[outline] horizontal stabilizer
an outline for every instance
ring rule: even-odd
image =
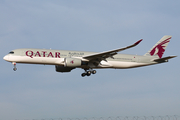
[[[170,59],[178,56],[169,56],[167,57],[156,59],[153,61],[158,62],[168,62],[168,59]]]

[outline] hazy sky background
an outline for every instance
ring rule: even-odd
[[[167,0],[82,0],[4,0],[0,0],[0,63],[1,67],[0,78],[0,120],[29,119],[35,118],[39,119],[44,118],[55,118],[62,117],[66,118],[89,117],[128,116],[139,116],[180,115],[180,75],[179,77],[180,64],[179,57],[173,59],[168,63],[146,67],[122,70],[109,69],[103,70],[97,70],[97,74],[89,77],[81,78],[82,69],[76,69],[69,73],[57,73],[54,66],[17,64],[18,71],[13,71],[13,65],[3,60],[4,56],[13,49],[22,48],[38,48],[72,50],[91,51],[101,52],[130,45],[140,39],[145,39],[137,46],[120,53],[144,55],[159,39],[165,35],[173,35],[172,39],[167,48],[164,56],[175,55],[179,56],[180,46],[180,12],[180,0],[171,1]]]

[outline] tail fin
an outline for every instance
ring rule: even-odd
[[[166,35],[167,36],[163,36],[150,50],[143,56],[159,56],[157,57],[162,58],[163,55],[167,46],[170,41],[172,36]]]

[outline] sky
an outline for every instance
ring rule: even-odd
[[[120,52],[124,54],[132,54],[143,55],[160,39],[165,35],[172,35],[172,39],[167,48],[164,56],[175,55],[179,56],[180,46],[179,48],[180,15],[179,0],[170,1],[166,0],[98,0],[34,0],[0,0],[0,63],[1,67],[0,74],[0,120],[29,119],[56,118],[106,117],[111,116],[149,116],[180,115],[180,82],[179,69],[180,71],[179,57],[172,59],[167,63],[139,68],[127,69],[109,69],[97,70],[97,74],[82,78],[80,74],[85,71],[81,69],[76,69],[69,73],[61,73],[55,72],[55,66],[51,65],[37,65],[17,64],[17,71],[14,73],[12,64],[3,60],[3,57],[12,50],[20,48],[39,48],[65,50],[90,51],[95,52],[101,52],[127,46],[132,44],[138,40],[143,39],[139,46]]]

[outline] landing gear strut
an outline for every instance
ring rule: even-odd
[[[16,63],[14,62],[12,63],[14,66],[13,70],[16,71],[17,70],[16,65]]]
[[[80,75],[83,77],[87,76],[85,75],[90,76],[92,74],[96,74],[96,70],[88,70],[88,72],[85,68],[85,72]]]

